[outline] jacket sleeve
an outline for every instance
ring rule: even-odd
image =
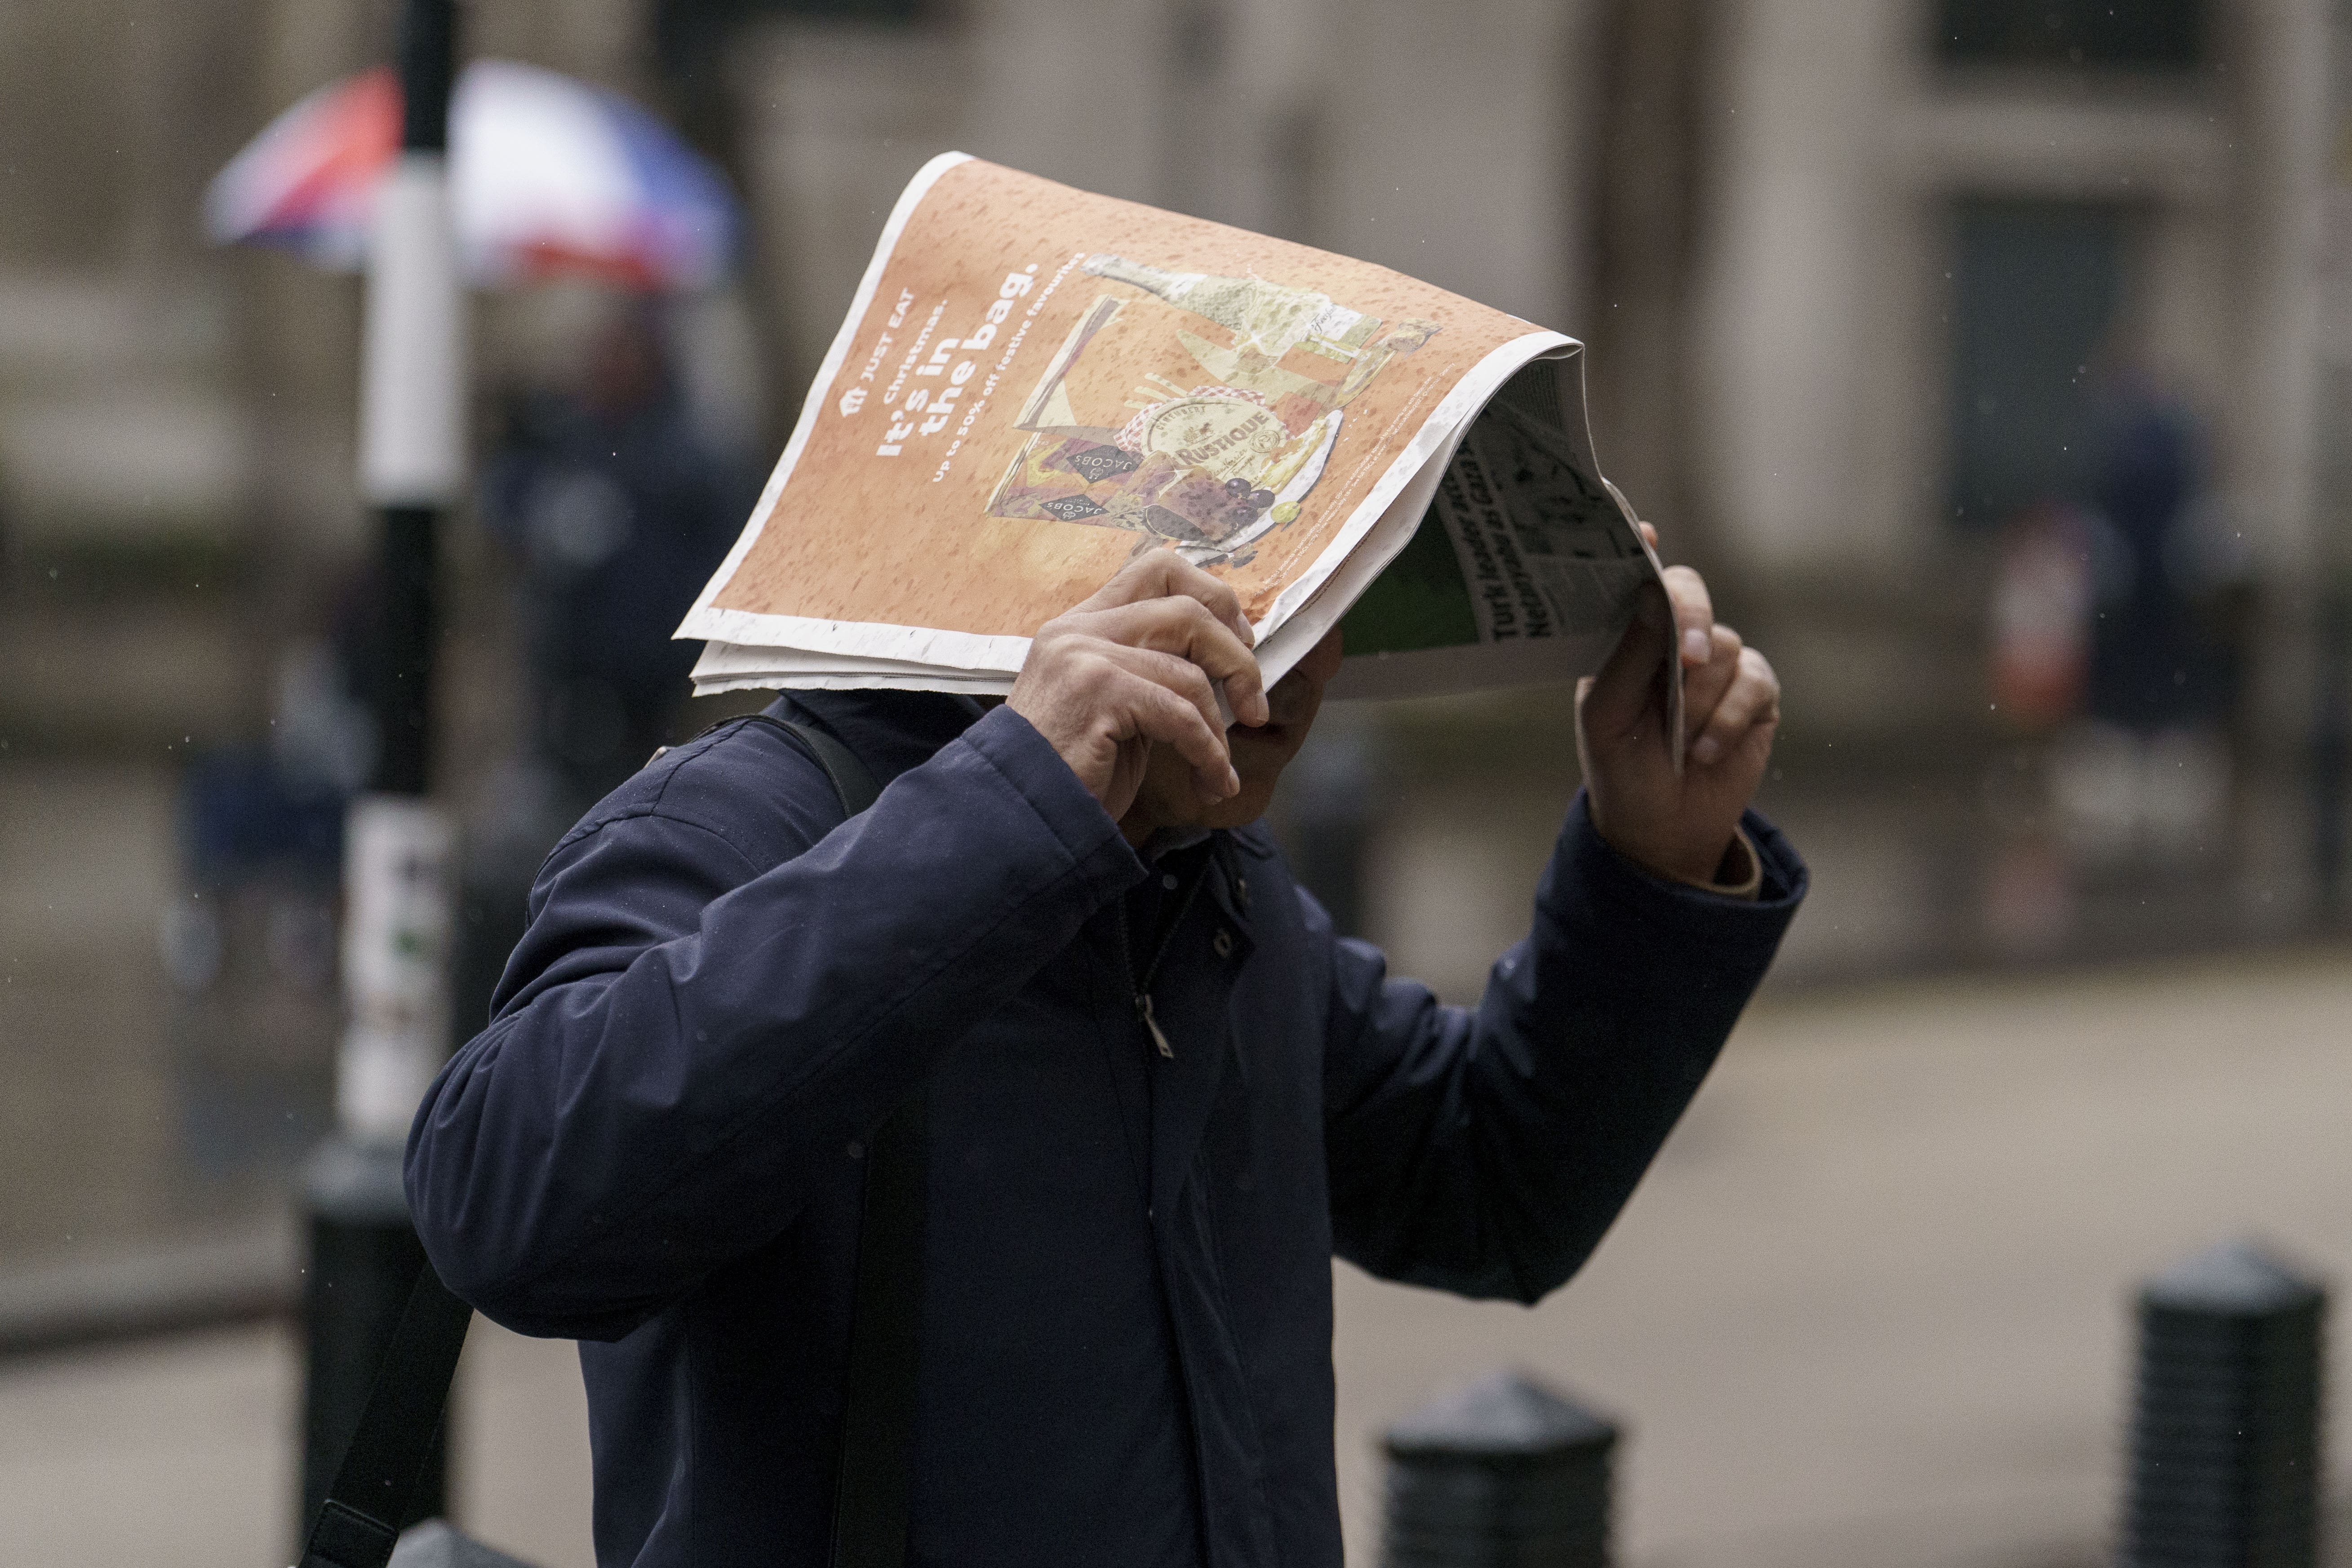
[[[1743,822],[1765,864],[1759,900],[1747,903],[1647,877],[1600,840],[1580,795],[1538,891],[1531,933],[1499,959],[1476,1011],[1442,1005],[1423,985],[1388,978],[1382,954],[1360,941],[1334,942],[1326,1063],[1327,1143],[1336,1251],[1381,1279],[1532,1303],[1570,1278],[1595,1248],[1704,1078],[1768,965],[1805,889],[1806,871],[1782,837],[1753,812]]]
[[[413,1122],[405,1171],[411,1210],[430,1258],[455,1292],[521,1331],[605,1340],[624,1334],[718,1266],[767,1243],[800,1212],[820,1171],[837,1180],[841,1165],[974,1020],[1003,1003],[1142,871],[1111,820],[1027,721],[1002,708],[886,788],[873,808],[844,825],[822,774],[796,752],[748,772],[737,792],[787,791],[825,805],[798,817],[817,838],[744,852],[740,820],[677,805],[696,793],[674,778],[635,807],[573,832],[541,871],[530,931],[509,972],[494,1021],[441,1072]],[[703,754],[684,767],[722,770],[724,761]]]

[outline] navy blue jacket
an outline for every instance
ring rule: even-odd
[[[889,784],[876,806],[847,825],[817,765],[767,726],[741,724],[667,753],[600,805],[550,856],[488,1026],[447,1065],[418,1114],[408,1148],[408,1197],[431,1258],[453,1289],[517,1331],[580,1339],[594,1451],[596,1550],[606,1568],[724,1568],[824,1563],[842,1406],[862,1144],[919,1081],[929,1081],[929,1184],[912,1546],[921,1563],[1244,1568],[1337,1564],[1330,1259],[1335,1253],[1385,1279],[1530,1303],[1565,1280],[1592,1250],[1714,1059],[1802,893],[1804,870],[1775,830],[1749,817],[1767,870],[1756,904],[1658,883],[1615,856],[1573,807],[1538,898],[1532,934],[1501,958],[1477,1011],[1447,1007],[1331,927],[1255,826],[1148,864],[1023,717],[940,694],[803,695],[778,710],[826,724]],[[1160,1055],[1134,1007],[1129,978],[1168,925],[1152,997],[1173,1056]]]

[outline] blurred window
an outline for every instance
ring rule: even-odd
[[[741,22],[772,16],[784,16],[888,24],[908,24],[922,19],[931,7],[922,0],[655,0],[656,40],[709,30],[721,30]]]
[[[2032,502],[2079,498],[2083,488],[2093,363],[2121,298],[2132,210],[2119,205],[1965,199],[1956,212],[1951,283],[1951,506],[1963,526],[1993,526]]]
[[[919,19],[925,8],[918,0],[762,0],[751,7],[752,11],[808,17],[887,23],[910,23]]]
[[[2050,66],[2149,71],[2187,71],[2201,62],[2206,34],[2202,0],[1939,0],[1938,56],[1947,62],[1964,65]]]

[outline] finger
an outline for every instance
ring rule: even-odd
[[[1219,778],[1230,752],[1222,737],[1224,721],[1216,707],[1215,691],[1209,676],[1197,665],[1179,656],[1150,648],[1108,644],[1100,645],[1101,654],[1122,668],[1172,691],[1192,705],[1220,739],[1216,762]]]
[[[1097,611],[1168,596],[1181,596],[1198,601],[1246,646],[1254,645],[1255,635],[1231,586],[1184,559],[1173,550],[1155,549],[1131,560],[1097,592],[1076,607],[1078,611]]]
[[[1780,688],[1777,676],[1763,655],[1753,649],[1743,649],[1738,659],[1738,673],[1690,750],[1692,760],[1704,767],[1733,753],[1757,729],[1778,723]]]
[[[1631,733],[1650,711],[1657,675],[1669,653],[1671,620],[1655,585],[1643,589],[1648,604],[1633,617],[1614,650],[1585,690],[1579,710],[1588,734],[1615,738]]]
[[[1654,552],[1659,546],[1659,536],[1654,525],[1647,521],[1637,521],[1636,526],[1643,540]]]
[[[1204,719],[1198,708],[1175,690],[1132,670],[1121,670],[1120,702],[1131,720],[1134,733],[1146,740],[1173,747],[1192,768],[1195,786],[1203,798],[1214,803],[1239,792],[1240,781],[1226,752],[1223,735],[1212,719]]]
[[[1695,742],[1706,728],[1717,707],[1738,676],[1743,643],[1736,630],[1718,623],[1710,631],[1710,658],[1706,664],[1685,674],[1684,729],[1685,741]]]
[[[1261,669],[1246,644],[1202,601],[1183,596],[1162,596],[1087,615],[1081,624],[1087,633],[1109,642],[1177,655],[1196,664],[1223,689],[1235,718],[1251,726],[1262,725],[1270,717]]]
[[[1173,654],[1197,664],[1225,689],[1235,716],[1255,726],[1268,718],[1262,672],[1247,646],[1202,602],[1187,597],[1169,595],[1089,614],[1077,622],[1085,634],[1111,643]]]
[[[1677,644],[1683,662],[1687,668],[1705,664],[1712,652],[1710,634],[1714,620],[1710,595],[1704,581],[1696,572],[1684,565],[1665,568],[1663,577],[1679,634]]]
[[[1171,550],[1154,549],[1129,558],[1091,595],[1072,608],[1075,614],[1108,608],[1161,595],[1167,574],[1167,563],[1175,557]]]

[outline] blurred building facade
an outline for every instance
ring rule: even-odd
[[[1585,339],[1601,461],[1780,666],[1791,697],[1777,806],[1816,832],[1825,890],[1791,957],[1828,973],[1974,952],[1977,839],[2021,731],[1995,705],[1990,643],[2009,521],[2041,504],[2089,505],[2102,397],[2126,372],[2161,385],[2198,431],[2198,518],[2246,586],[2237,772],[2294,795],[2321,673],[2312,628],[2347,518],[2319,434],[2352,405],[2317,369],[2328,310],[2331,0],[470,0],[465,48],[568,70],[665,108],[731,169],[752,207],[754,239],[739,285],[676,311],[690,397],[759,453],[775,451],[906,177],[946,147],[1380,261]],[[13,1079],[69,1099],[99,1058],[169,1100],[171,1068],[151,1059],[184,953],[155,935],[201,927],[158,914],[191,895],[176,815],[186,756],[341,723],[326,698],[295,713],[371,543],[352,477],[359,286],[281,258],[209,251],[198,237],[204,184],[254,131],[306,91],[386,56],[394,0],[35,0],[0,12],[0,938],[12,974],[47,973],[50,1003],[6,1002]],[[1515,929],[1573,757],[1560,694],[1470,702],[1349,728],[1349,769],[1389,769],[1360,889],[1366,924],[1456,991]],[[446,784],[476,821],[494,816],[528,716],[509,565],[471,517],[447,541]],[[604,304],[573,289],[480,299],[472,324],[486,447],[502,389],[562,374]],[[2031,846],[1987,882],[1983,907],[2031,939],[2065,902]],[[28,1182],[89,1139],[42,1120],[37,1090],[0,1114]],[[89,1197],[89,1225],[146,1210],[129,1192]],[[1462,823],[1514,825],[1509,845],[1462,838]],[[2206,853],[2237,856],[2248,830],[2224,823]],[[2255,873],[2302,853],[2265,839]]]
[[[1741,559],[1775,584],[1788,610],[1771,627],[1787,670],[1836,728],[1948,721],[1983,708],[1949,622],[1984,598],[1953,592],[1953,575],[1983,572],[1990,530],[2040,495],[2076,489],[2101,362],[2135,361],[2179,385],[2211,429],[2213,492],[2287,605],[2310,571],[2312,225],[2326,132],[2325,8],[2314,3],[1822,7],[1766,0],[1745,7],[1739,44],[1725,55],[1725,110],[1744,121],[1717,160],[1718,203],[1700,300],[1709,347],[1699,373],[1707,504]],[[2270,691],[2289,733],[2305,714],[2284,659]]]
[[[2163,374],[2210,429],[2211,492],[2285,605],[2316,561],[2312,351],[2327,124],[2326,0],[2159,0],[2122,9],[2069,0],[1143,0],[1111,7],[1039,0],[928,5],[903,0],[480,0],[467,8],[467,49],[549,63],[669,105],[715,140],[752,198],[760,231],[741,306],[765,336],[770,433],[787,425],[898,187],[932,153],[951,145],[1066,180],[1374,258],[1588,340],[1602,460],[1769,641],[1823,731],[1943,734],[1982,709],[1982,609],[1998,514],[2066,484],[2092,379],[2119,356]],[[305,563],[362,544],[349,475],[355,286],[281,261],[205,251],[194,218],[203,182],[257,124],[307,89],[383,55],[395,8],[386,0],[104,0],[12,9],[0,232],[0,496],[17,575],[166,580],[208,557],[268,596]],[[11,726],[63,733],[146,711],[228,727],[259,719],[268,658],[248,637],[207,646],[181,602],[130,618],[138,637],[92,638],[89,615],[44,613],[18,584],[7,636],[49,668],[72,668],[76,700],[10,695]],[[486,378],[536,352],[547,306],[490,300],[477,315]],[[2284,693],[2310,679],[2283,652],[2261,689]]]
[[[747,162],[767,225],[763,282],[780,301],[793,384],[822,354],[895,189],[941,146],[1379,260],[1588,340],[1602,461],[1686,552],[1720,568],[1726,595],[1773,648],[1820,730],[1915,743],[1984,729],[1983,614],[1996,527],[2021,506],[2078,487],[2097,381],[2126,363],[2164,377],[2211,431],[2210,491],[2288,611],[2314,563],[2312,361],[2316,203],[2328,137],[2324,0],[2158,0],[2131,7],[1999,0],[1612,0],[1331,5],[1311,0],[1184,0],[1109,8],[1007,0],[935,25],[898,9],[879,19],[783,19],[747,32],[740,58]],[[2283,733],[2298,733],[2309,669],[2284,649],[2264,677]]]

